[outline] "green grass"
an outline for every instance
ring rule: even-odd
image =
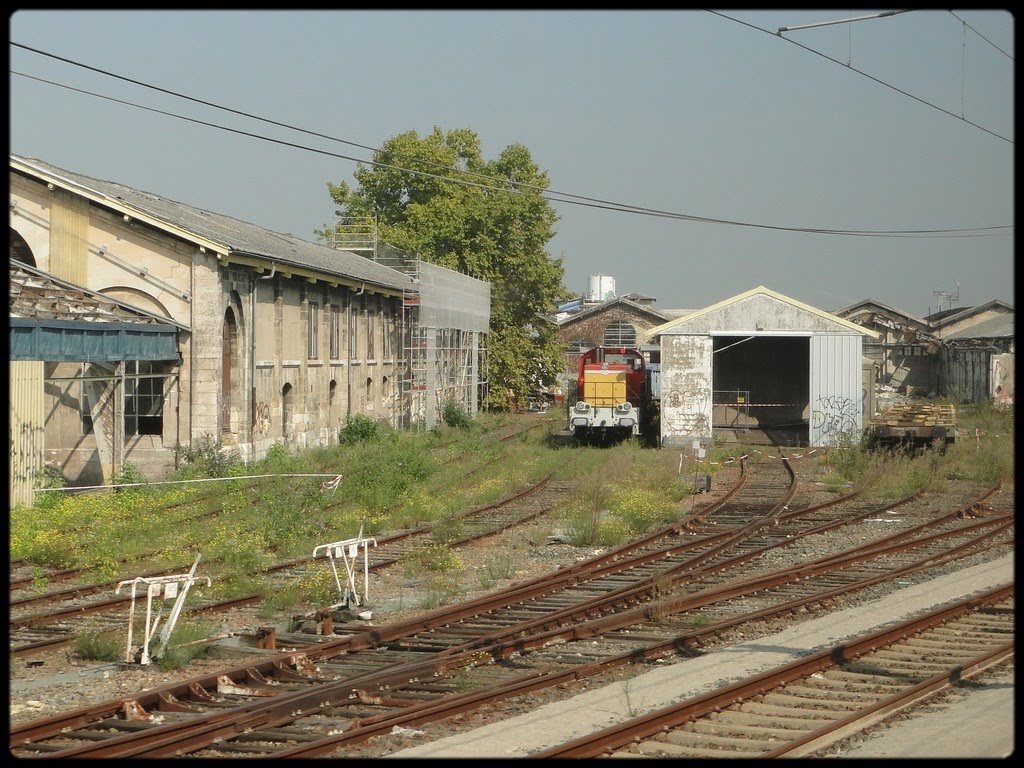
[[[143,567],[188,567],[202,554],[201,573],[214,581],[210,593],[219,599],[265,591],[267,582],[260,571],[272,562],[309,555],[315,546],[354,537],[361,529],[367,535],[434,524],[430,545],[410,554],[406,567],[424,575],[460,573],[462,565],[448,545],[462,534],[457,514],[512,494],[552,473],[555,481],[571,480],[577,489],[559,504],[556,524],[579,547],[612,546],[683,517],[690,509],[693,465],[688,455],[681,470],[679,451],[642,448],[635,440],[607,448],[558,446],[539,429],[513,440],[496,440],[493,434],[517,423],[505,414],[482,414],[467,427],[454,411],[447,422],[430,431],[397,432],[374,421],[350,420],[342,444],[290,454],[278,445],[262,461],[246,466],[214,450],[210,442],[199,441],[194,449],[182,452],[182,465],[173,478],[225,478],[191,485],[150,485],[113,492],[65,493],[58,490],[40,493],[33,508],[18,508],[10,515],[9,559],[24,559],[37,569],[85,567],[98,578],[131,578]],[[1012,485],[1014,478],[1014,411],[985,406],[958,406],[960,438],[949,447],[913,453],[873,450],[864,442],[852,442],[816,454],[817,480],[833,493],[857,491],[882,498],[900,498],[916,491],[939,492],[954,482]],[[280,607],[298,606],[329,594],[334,584],[315,581],[267,598]],[[740,446],[711,445],[699,472],[712,475],[743,451]],[[289,477],[247,478],[243,475],[338,474],[343,478],[336,489],[321,490],[322,478]],[[509,565],[496,561],[480,579],[492,582],[504,577]],[[121,479],[146,482],[136,468],[125,466]],[[433,588],[436,599],[444,599],[446,588],[442,583]]]

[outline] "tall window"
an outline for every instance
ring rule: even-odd
[[[340,306],[332,304],[330,307],[329,326],[330,340],[330,359],[335,360],[340,358],[341,340],[340,317]]]
[[[126,361],[125,366],[126,377],[125,382],[124,430],[126,438],[141,435],[161,435],[163,431],[163,395],[165,376],[164,363],[149,361]]]
[[[382,339],[382,357],[389,360],[391,356],[391,318],[387,313],[382,311],[381,317]]]
[[[367,307],[367,320],[366,324],[367,336],[367,359],[375,359],[375,353],[376,349],[375,340],[375,310],[371,307]]]
[[[89,382],[79,381],[80,395],[81,435],[93,434],[94,429],[91,408],[91,404],[88,390],[89,386]],[[81,368],[80,375],[84,378],[88,369],[84,364]]]
[[[623,321],[617,321],[610,324],[604,332],[603,345],[610,346],[635,347],[637,338],[635,328],[630,324]]]
[[[358,325],[358,317],[361,307],[361,302],[354,299],[350,301],[349,310],[349,325],[348,329],[349,357],[353,361],[358,360],[359,354],[358,336],[356,332]]]
[[[319,341],[319,304],[316,302],[309,302],[308,309],[308,359],[314,359],[318,358]]]

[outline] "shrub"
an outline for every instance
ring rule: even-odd
[[[348,445],[352,445],[377,439],[381,435],[382,425],[364,414],[355,414],[347,417],[345,422],[339,433],[339,442]]]
[[[447,426],[463,429],[469,429],[472,424],[472,420],[466,412],[454,398],[449,398],[444,403],[442,411],[442,420]]]
[[[480,576],[480,583],[482,587],[488,589],[494,586],[499,580],[511,578],[514,574],[515,570],[515,564],[513,558],[509,552],[502,550],[484,562]]]
[[[198,477],[221,477],[225,475],[228,468],[233,464],[238,463],[237,453],[225,453],[221,451],[219,446],[211,434],[205,433],[195,443],[187,446],[177,446],[175,450],[176,458],[176,464],[183,464],[176,474],[183,479]]]
[[[459,555],[446,546],[435,541],[430,543],[412,548],[403,554],[402,558],[407,574],[412,575],[424,572],[440,573],[461,572],[466,567]]]
[[[162,671],[170,671],[181,668],[194,659],[206,658],[208,650],[208,645],[201,642],[213,634],[212,628],[206,624],[185,622],[177,624],[168,640],[167,647],[159,649],[155,660]]]

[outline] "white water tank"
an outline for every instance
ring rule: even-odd
[[[614,277],[599,274],[590,276],[588,297],[588,301],[601,302],[615,298],[615,281]]]

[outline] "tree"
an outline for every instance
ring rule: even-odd
[[[492,283],[488,360],[489,393],[485,408],[506,409],[509,388],[522,404],[534,385],[550,386],[562,367],[562,349],[553,325],[540,317],[569,295],[563,285],[564,269],[561,259],[552,259],[544,250],[559,217],[541,193],[549,184],[547,174],[540,171],[526,147],[516,143],[505,148],[494,162],[483,160],[478,136],[470,129],[443,131],[438,127],[421,139],[414,130],[391,138],[375,153],[372,165],[359,164],[354,174],[359,188],[353,189],[346,183],[327,185],[340,217],[376,216],[380,240],[416,254],[419,258]],[[327,227],[316,234],[326,238],[330,231]]]

